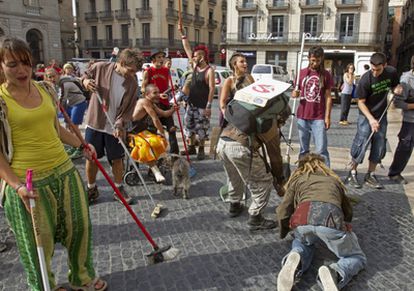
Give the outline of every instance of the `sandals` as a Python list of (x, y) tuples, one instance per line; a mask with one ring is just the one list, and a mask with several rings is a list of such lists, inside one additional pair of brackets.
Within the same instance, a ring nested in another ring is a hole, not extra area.
[[(71, 285), (70, 287), (74, 290), (79, 291), (103, 291), (107, 289), (107, 282), (102, 279), (98, 278), (96, 278), (94, 279), (88, 283), (82, 286), (75, 286)], [(97, 287), (97, 285), (99, 286), (101, 287)]]

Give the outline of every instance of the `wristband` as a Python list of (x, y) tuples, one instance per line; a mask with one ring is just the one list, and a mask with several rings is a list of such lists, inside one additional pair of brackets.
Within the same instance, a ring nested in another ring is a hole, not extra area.
[(187, 39), (187, 36), (186, 35), (182, 35), (181, 38), (182, 40)]
[(208, 102), (206, 106), (206, 109), (211, 109), (212, 105), (212, 103)]
[(85, 147), (83, 143), (81, 143), (81, 144), (77, 149), (82, 152), (84, 152), (82, 151), (86, 148)]
[(20, 189), (20, 188), (25, 187), (27, 186), (23, 183), (20, 183), (14, 188), (17, 194), (18, 192)]

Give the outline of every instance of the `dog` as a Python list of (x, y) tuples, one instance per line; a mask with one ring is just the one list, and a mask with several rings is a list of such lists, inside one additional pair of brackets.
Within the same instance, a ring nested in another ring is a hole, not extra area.
[(190, 178), (189, 173), (190, 169), (190, 165), (188, 161), (183, 157), (175, 154), (171, 154), (168, 156), (169, 164), (171, 165), (172, 173), (172, 181), (173, 187), (174, 193), (173, 191), (174, 196), (178, 196), (178, 189), (181, 188), (182, 190), (182, 195), (183, 199), (189, 199)]

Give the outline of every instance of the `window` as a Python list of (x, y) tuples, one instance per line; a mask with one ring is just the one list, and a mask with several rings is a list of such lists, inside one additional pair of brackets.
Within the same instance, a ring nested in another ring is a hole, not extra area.
[(128, 0), (121, 0), (121, 10), (123, 11), (127, 11), (128, 7)]
[(110, 11), (112, 10), (111, 5), (111, 0), (105, 0), (104, 4), (105, 10), (106, 11)]
[(196, 5), (195, 8), (195, 14), (194, 12), (195, 16), (195, 17), (199, 17), (200, 15), (199, 10), (200, 12), (200, 8), (199, 5)]
[(305, 15), (305, 23), (304, 32), (306, 33), (310, 33), (312, 37), (316, 37), (317, 33), (317, 15)]
[(173, 9), (174, 7), (174, 0), (168, 0), (168, 7), (169, 9)]
[(200, 43), (200, 30), (199, 29), (195, 29), (195, 41), (197, 44)]
[(121, 27), (122, 44), (126, 46), (129, 46), (129, 33), (128, 28), (129, 28), (128, 26), (130, 25), (126, 24), (122, 24)]
[(174, 45), (175, 33), (175, 29), (174, 25), (170, 25), (169, 23), (168, 28), (168, 37), (169, 43), (170, 45)]
[(106, 25), (105, 28), (106, 36), (106, 40), (112, 40), (113, 38), (112, 29), (112, 25)]
[(211, 9), (209, 12), (209, 20), (213, 20), (213, 12)]
[(214, 41), (214, 36), (213, 32), (210, 31), (208, 34), (208, 43), (209, 45), (213, 45)]
[(253, 30), (253, 17), (242, 17), (242, 30), (241, 28), (242, 38), (243, 40), (247, 39), (254, 31)]
[(340, 35), (341, 39), (346, 38), (352, 37), (354, 34), (353, 35), (354, 29), (354, 14), (341, 14), (340, 27)]
[[(287, 62), (287, 52), (285, 51), (267, 51), (266, 54), (266, 61), (267, 62), (265, 63), (283, 67), (285, 71), (286, 70)], [(277, 71), (274, 73), (279, 74), (285, 74), (285, 72), (280, 72), (279, 68), (275, 67), (273, 68)]]
[(306, 5), (317, 5), (319, 0), (306, 0)]
[(284, 16), (272, 16), (272, 36), (277, 37), (283, 37), (284, 27)]
[(142, 26), (143, 43), (143, 45), (150, 45), (150, 23), (143, 23)]
[(92, 43), (95, 45), (97, 45), (97, 26), (91, 26), (91, 35)]
[(90, 0), (89, 3), (90, 7), (90, 11), (92, 12), (96, 12), (96, 1), (94, 0)]
[(145, 10), (149, 10), (150, 6), (149, 4), (149, 0), (142, 0), (142, 6), (144, 9)]

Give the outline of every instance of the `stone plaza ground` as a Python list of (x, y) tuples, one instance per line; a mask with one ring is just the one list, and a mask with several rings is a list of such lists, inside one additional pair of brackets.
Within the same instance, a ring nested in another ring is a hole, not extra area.
[[(90, 214), (93, 226), (93, 248), (96, 270), (102, 278), (108, 281), (109, 290), (275, 290), (281, 259), (290, 250), (291, 238), (279, 239), (278, 229), (254, 233), (250, 233), (247, 228), (247, 212), (236, 218), (227, 218), (228, 205), (222, 202), (217, 190), (227, 181), (220, 160), (193, 161), (197, 174), (192, 181), (189, 201), (173, 196), (171, 185), (159, 185), (148, 181), (148, 186), (156, 201), (162, 202), (168, 209), (160, 218), (154, 220), (149, 217), (154, 207), (141, 186), (126, 188), (137, 198), (133, 208), (160, 246), (171, 245), (181, 251), (180, 255), (172, 261), (154, 265), (147, 265), (146, 256), (152, 249), (124, 207), (112, 199), (112, 190), (101, 174), (98, 183), (101, 195), (97, 203), (90, 206)], [(414, 290), (414, 219), (410, 204), (412, 191), (408, 190), (414, 183), (414, 166), (412, 158), (405, 175), (409, 183), (407, 187), (390, 183), (385, 169), (378, 169), (378, 177), (385, 186), (385, 190), (374, 190), (365, 186), (361, 189), (349, 189), (349, 194), (359, 201), (354, 207), (353, 228), (368, 259), (368, 266), (343, 290)], [(327, 134), (333, 169), (343, 178), (347, 175), (346, 164), (349, 160), (349, 149), (356, 130), (357, 108), (353, 104), (350, 117), (351, 125), (343, 128), (338, 125), (339, 105), (335, 105), (333, 110), (332, 127)], [(18, 254), (13, 236), (8, 236), (7, 223), (4, 217), (4, 212), (0, 209), (0, 233), (3, 240), (7, 236), (8, 251), (0, 253), (0, 290), (27, 290), (26, 280), (22, 266), (19, 261)], [(336, 258), (324, 248), (318, 247), (312, 266), (293, 290), (319, 290), (315, 280), (318, 267), (332, 261)], [(53, 260), (53, 268), (58, 282), (67, 284), (67, 253), (58, 245)], [(383, 164), (387, 170), (391, 162), (399, 126), (399, 112), (391, 112), (388, 135), (390, 146)], [(281, 200), (273, 191), (266, 212), (267, 217), (275, 217), (275, 209)], [(293, 133), (296, 151), (292, 153), (292, 162), (296, 161), (297, 152), (297, 132)], [(84, 163), (79, 159), (76, 164), (84, 176)], [(360, 170), (359, 178), (362, 180), (366, 170), (366, 161)], [(283, 130), (287, 137), (288, 125)], [(212, 118), (217, 121), (217, 111)]]

